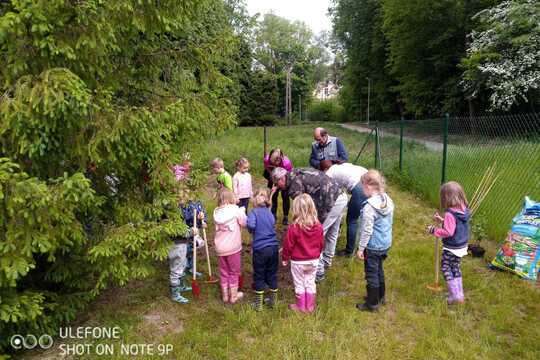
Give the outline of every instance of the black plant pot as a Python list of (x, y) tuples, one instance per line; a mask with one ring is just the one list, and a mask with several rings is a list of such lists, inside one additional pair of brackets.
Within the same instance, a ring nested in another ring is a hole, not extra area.
[(473, 257), (475, 257), (479, 258), (483, 257), (485, 253), (485, 249), (479, 245), (475, 245), (477, 244), (469, 246), (469, 250), (471, 253)]

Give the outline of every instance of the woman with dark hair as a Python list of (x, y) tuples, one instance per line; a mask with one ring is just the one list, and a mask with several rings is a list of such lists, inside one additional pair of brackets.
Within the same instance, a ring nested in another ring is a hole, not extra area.
[[(284, 154), (280, 148), (275, 148), (268, 154), (264, 156), (264, 172), (263, 176), (268, 180), (268, 187), (272, 188), (274, 185), (271, 178), (271, 174), (274, 169), (278, 167), (284, 168), (289, 173), (293, 168), (292, 162)], [(278, 189), (273, 194), (271, 200), (272, 204), (271, 207), (271, 211), (277, 222), (277, 214), (278, 198), (280, 191), (283, 204), (283, 216), (282, 225), (288, 225), (288, 215), (290, 207), (290, 200), (287, 191)]]

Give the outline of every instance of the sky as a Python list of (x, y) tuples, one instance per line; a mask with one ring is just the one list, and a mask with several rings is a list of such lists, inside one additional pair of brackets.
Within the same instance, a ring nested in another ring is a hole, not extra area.
[(251, 16), (258, 12), (262, 15), (272, 10), (277, 15), (292, 20), (299, 20), (305, 22), (312, 30), (316, 34), (323, 30), (331, 31), (331, 19), (327, 14), (329, 8), (331, 4), (331, 0), (246, 0), (248, 11)]

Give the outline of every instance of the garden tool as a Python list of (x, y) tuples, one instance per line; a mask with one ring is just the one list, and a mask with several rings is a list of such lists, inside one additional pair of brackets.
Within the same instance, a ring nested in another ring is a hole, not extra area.
[(436, 236), (435, 239), (435, 282), (432, 284), (428, 284), (427, 287), (430, 290), (434, 292), (438, 292), (442, 291), (442, 287), (440, 286), (439, 279), (439, 274), (440, 268), (439, 270), (440, 262), (439, 258), (440, 254), (439, 245), (439, 240)]
[(205, 245), (206, 256), (207, 260), (208, 272), (208, 277), (206, 281), (204, 282), (209, 283), (218, 283), (219, 279), (213, 277), (211, 268), (211, 264), (209, 254), (208, 244), (205, 227), (204, 226), (206, 224), (203, 224), (203, 229), (202, 228), (203, 233), (203, 237)]
[[(200, 295), (200, 291), (201, 293), (200, 287), (197, 281), (196, 276), (197, 271), (196, 270), (196, 251), (197, 247), (196, 240), (196, 236), (193, 236), (193, 277), (191, 282), (192, 292), (192, 293), (197, 299)], [(194, 230), (197, 229), (197, 211), (198, 210), (194, 209), (194, 222), (193, 226)]]

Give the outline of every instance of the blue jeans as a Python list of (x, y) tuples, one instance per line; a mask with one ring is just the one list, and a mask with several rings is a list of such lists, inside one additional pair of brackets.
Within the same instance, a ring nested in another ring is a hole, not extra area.
[(253, 277), (254, 287), (256, 291), (263, 291), (267, 287), (270, 289), (277, 289), (277, 275), (279, 264), (278, 246), (267, 246), (261, 249), (253, 251)]
[(348, 204), (347, 219), (347, 242), (345, 250), (346, 252), (351, 254), (354, 252), (356, 244), (356, 237), (358, 226), (359, 219), (361, 214), (364, 203), (367, 199), (364, 193), (363, 188), (361, 182), (355, 186), (351, 192), (351, 197)]
[(366, 282), (368, 287), (377, 288), (383, 287), (385, 282), (384, 275), (383, 262), (387, 257), (388, 249), (384, 250), (374, 250), (366, 249), (364, 254), (365, 258), (364, 263), (365, 276)]

